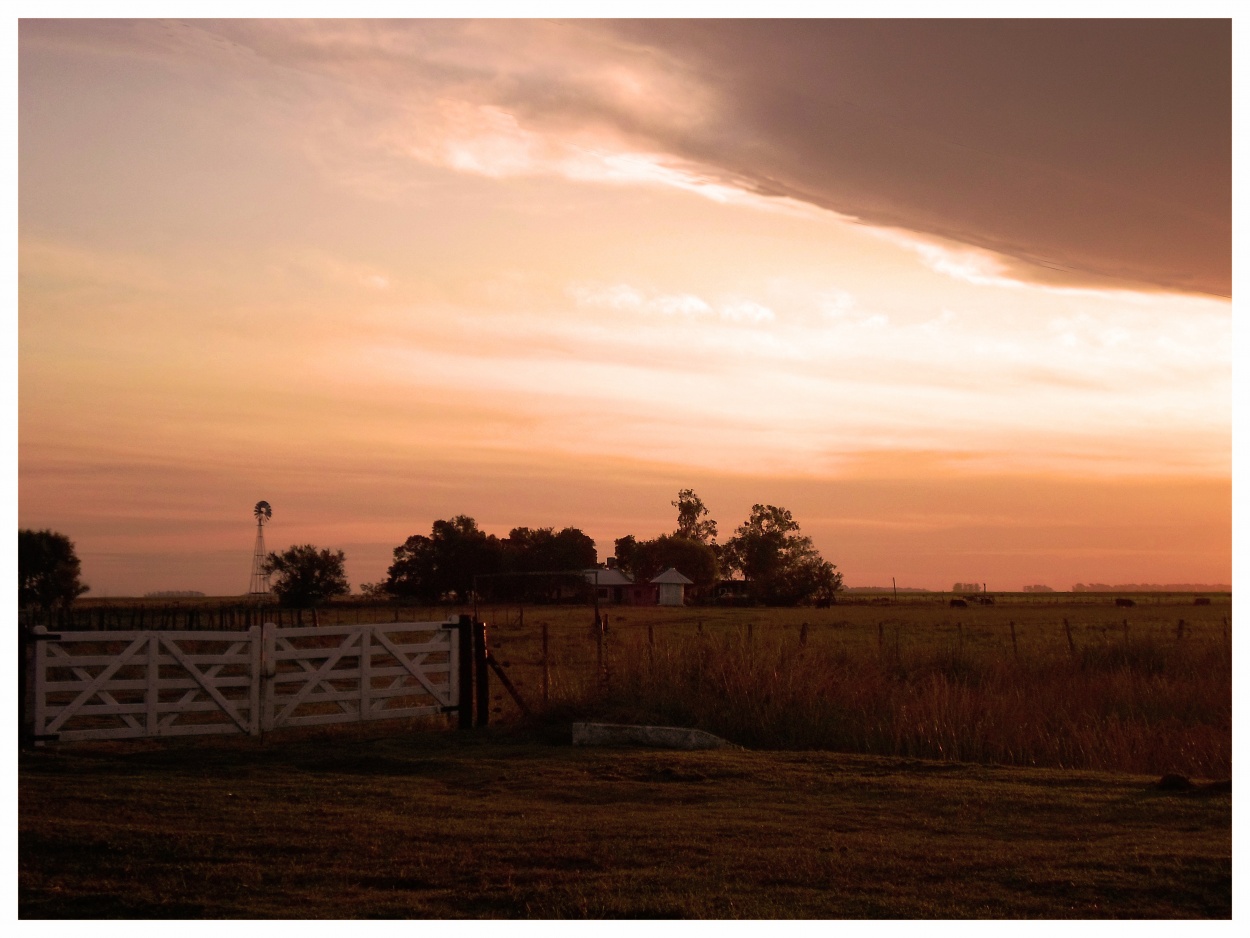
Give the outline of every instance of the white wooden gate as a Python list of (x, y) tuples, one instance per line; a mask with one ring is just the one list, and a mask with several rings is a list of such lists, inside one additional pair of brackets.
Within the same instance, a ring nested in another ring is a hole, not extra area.
[(198, 631), (64, 632), (53, 635), (41, 627), (35, 630), (34, 687), (34, 733), (36, 739), (104, 739), (201, 734), (257, 734), (277, 727), (398, 718), (446, 712), (457, 709), (459, 653), (456, 621), (282, 629), (270, 623), (246, 631)]
[(259, 732), (261, 628), (254, 627), (247, 632), (171, 632), (149, 631), (107, 632), (63, 632), (51, 637), (42, 627), (36, 629), (34, 736), (64, 740)]
[(457, 623), (426, 622), (282, 629), (265, 625), (263, 658), (266, 689), (263, 706), (263, 728), (396, 718), (443, 713), (457, 708), (458, 644), (456, 640)]

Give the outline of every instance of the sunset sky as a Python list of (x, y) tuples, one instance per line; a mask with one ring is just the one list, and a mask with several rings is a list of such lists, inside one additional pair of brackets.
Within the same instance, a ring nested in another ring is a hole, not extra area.
[(460, 512), (502, 537), (514, 526), (581, 526), (608, 558), (614, 538), (671, 532), (678, 488), (694, 487), (727, 538), (757, 502), (786, 506), (849, 584), (948, 588), (957, 580), (1016, 590), (1026, 584), (1232, 582), (1231, 29), (1228, 21), (159, 21), (23, 20), (18, 30), (18, 524), (61, 531), (75, 540), (92, 597), (185, 589), (232, 595), (248, 588), (256, 500), (271, 502), (270, 548), (306, 542), (345, 550), (352, 585), (383, 578), (393, 546)]

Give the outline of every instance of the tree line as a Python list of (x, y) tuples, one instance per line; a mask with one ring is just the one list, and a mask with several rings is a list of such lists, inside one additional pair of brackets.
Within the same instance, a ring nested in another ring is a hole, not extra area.
[[(824, 560), (787, 509), (758, 503), (725, 543), (717, 543), (718, 525), (693, 489), (681, 489), (672, 504), (677, 510), (675, 530), (644, 541), (631, 534), (614, 540), (616, 567), (641, 583), (672, 566), (694, 581), (689, 593), (693, 601), (712, 601), (725, 592), (744, 601), (770, 605), (825, 604), (842, 588), (842, 576), (833, 564)], [(393, 560), (383, 580), (360, 587), (365, 596), (405, 598), (429, 605), (487, 595), (493, 600), (546, 602), (585, 597), (590, 587), (582, 574), (599, 566), (594, 541), (578, 527), (516, 527), (503, 538), (482, 531), (471, 516), (458, 515), (434, 522), (429, 535), (414, 534), (393, 550)], [(19, 601), (49, 611), (56, 605), (67, 605), (88, 589), (80, 580), (80, 564), (70, 540), (57, 532), (21, 530), (19, 534)], [(281, 603), (298, 608), (313, 608), (330, 599), (350, 592), (343, 551), (304, 544), (269, 553), (263, 566)]]
[[(695, 601), (715, 600), (718, 587), (727, 585), (746, 601), (775, 605), (829, 602), (842, 586), (842, 577), (834, 565), (823, 559), (788, 510), (770, 505), (755, 504), (748, 518), (724, 544), (717, 543), (718, 525), (693, 489), (682, 489), (672, 504), (677, 510), (675, 530), (644, 541), (630, 534), (614, 540), (614, 565), (637, 582), (645, 582), (671, 566), (695, 581), (690, 592)], [(568, 594), (572, 581), (552, 575), (554, 571), (585, 571), (599, 566), (594, 541), (579, 528), (513, 528), (504, 539), (483, 532), (469, 515), (434, 522), (430, 535), (413, 535), (393, 551), (394, 561), (381, 582), (364, 586), (364, 592), (412, 599), (427, 603), (486, 594), (499, 601), (552, 601)]]

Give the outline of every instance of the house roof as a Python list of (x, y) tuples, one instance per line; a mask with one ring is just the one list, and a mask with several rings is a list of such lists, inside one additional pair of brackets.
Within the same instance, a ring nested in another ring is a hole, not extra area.
[(688, 578), (672, 567), (670, 567), (655, 577), (651, 579), (650, 583), (657, 584), (677, 584), (688, 585), (693, 584), (693, 580)]
[[(596, 569), (585, 571), (587, 580), (600, 586), (618, 586), (633, 585), (633, 580), (617, 568)], [(596, 572), (598, 575), (596, 580)]]

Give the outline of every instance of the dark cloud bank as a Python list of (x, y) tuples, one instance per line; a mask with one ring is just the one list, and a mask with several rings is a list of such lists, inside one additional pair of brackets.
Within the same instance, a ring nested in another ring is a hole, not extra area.
[(1017, 277), (1102, 287), (1128, 284), (1231, 295), (1231, 26), (1228, 20), (805, 21), (635, 21), (594, 24), (624, 46), (657, 57), (660, 67), (681, 69), (715, 92), (721, 108), (706, 124), (667, 134), (661, 142), (670, 151), (715, 167), (762, 192), (792, 196), (877, 224), (900, 226), (1001, 252), (1018, 261)]

